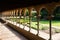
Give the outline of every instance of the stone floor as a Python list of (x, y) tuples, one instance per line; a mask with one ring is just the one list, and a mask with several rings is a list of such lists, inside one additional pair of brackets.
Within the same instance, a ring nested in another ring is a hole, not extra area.
[(27, 39), (21, 35), (10, 28), (1, 23), (0, 24), (0, 40), (29, 40)]

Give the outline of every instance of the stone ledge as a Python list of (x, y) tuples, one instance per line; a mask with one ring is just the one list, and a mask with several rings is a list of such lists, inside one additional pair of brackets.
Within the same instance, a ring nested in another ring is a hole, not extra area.
[(24, 36), (30, 40), (46, 40), (42, 38), (29, 32), (25, 30), (20, 28), (21, 27), (17, 27), (17, 26), (12, 24), (8, 22), (7, 25), (14, 29)]

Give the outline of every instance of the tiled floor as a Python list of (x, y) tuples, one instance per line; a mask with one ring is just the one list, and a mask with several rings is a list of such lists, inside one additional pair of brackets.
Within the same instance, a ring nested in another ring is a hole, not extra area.
[(10, 28), (6, 26), (3, 25), (5, 24), (0, 23), (0, 40), (28, 40), (26, 38), (21, 35)]

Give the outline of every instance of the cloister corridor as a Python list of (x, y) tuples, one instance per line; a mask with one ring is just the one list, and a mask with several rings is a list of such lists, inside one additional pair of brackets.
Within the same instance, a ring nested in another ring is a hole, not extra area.
[(37, 1), (33, 0), (2, 0), (4, 1), (0, 1), (0, 40), (60, 40), (60, 0), (35, 0)]

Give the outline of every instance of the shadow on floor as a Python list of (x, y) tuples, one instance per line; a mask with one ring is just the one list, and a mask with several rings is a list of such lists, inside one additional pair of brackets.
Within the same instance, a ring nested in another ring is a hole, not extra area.
[(5, 26), (7, 29), (8, 27), (8, 31), (9, 30), (15, 35), (22, 40), (29, 40), (23, 36), (15, 30), (10, 27), (6, 25)]

